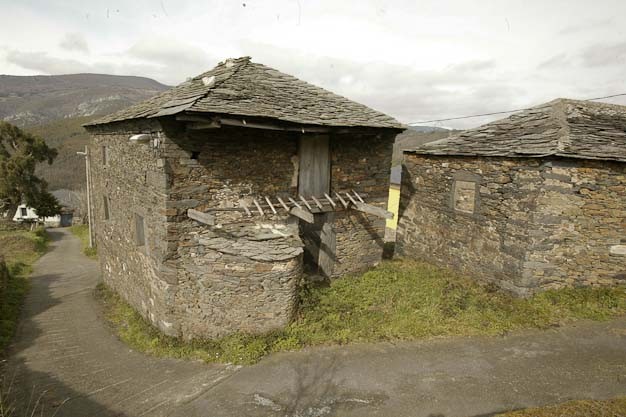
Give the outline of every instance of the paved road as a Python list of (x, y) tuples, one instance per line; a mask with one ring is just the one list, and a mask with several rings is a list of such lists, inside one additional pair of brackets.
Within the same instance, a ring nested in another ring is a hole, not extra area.
[(20, 389), (19, 402), (31, 411), (39, 396), (45, 392), (37, 409), (37, 416), (44, 407), (44, 416), (50, 416), (58, 410), (56, 416), (83, 417), (110, 416), (165, 416), (182, 403), (200, 394), (231, 373), (232, 369), (222, 365), (208, 366), (202, 363), (150, 358), (131, 350), (115, 338), (102, 322), (98, 306), (92, 295), (100, 274), (97, 262), (90, 260), (81, 254), (79, 241), (64, 229), (51, 229), (51, 250), (36, 263), (32, 280), (32, 288), (25, 302), (24, 316), (14, 344), (11, 348), (7, 372), (9, 378), (15, 378), (13, 386)]
[(241, 368), (150, 358), (131, 351), (118, 341), (101, 323), (92, 295), (98, 274), (97, 264), (79, 254), (79, 243), (64, 230), (51, 231), (54, 240), (52, 250), (36, 264), (32, 291), (27, 301), (24, 321), (15, 344), (11, 365), (17, 372), (17, 385), (31, 391), (49, 390), (44, 399), (46, 410), (58, 406), (58, 416), (155, 416), (192, 417), (247, 416), (302, 417), (349, 416), (427, 416), (431, 417), (484, 416), (503, 410), (560, 402), (575, 398), (608, 398), (626, 394), (626, 318), (603, 323), (586, 323), (548, 331), (533, 331), (500, 338), (453, 338), (422, 342), (323, 348), (273, 355), (254, 366)]

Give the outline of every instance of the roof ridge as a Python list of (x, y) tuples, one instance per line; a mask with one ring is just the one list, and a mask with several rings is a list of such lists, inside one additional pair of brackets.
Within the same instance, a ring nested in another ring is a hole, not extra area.
[[(197, 97), (188, 107), (191, 107), (199, 101), (203, 99), (208, 97), (209, 95), (216, 87), (221, 86), (228, 81), (242, 69), (250, 64), (251, 60), (249, 56), (237, 58), (230, 59), (226, 59), (223, 63), (219, 63), (218, 66), (223, 65), (228, 67), (229, 62), (233, 62), (238, 60), (242, 60), (244, 62), (238, 63), (237, 67), (226, 77), (222, 80), (208, 87), (207, 91), (202, 95)], [(198, 79), (202, 80), (206, 77), (202, 77), (204, 73), (193, 79)]]
[(567, 104), (563, 99), (557, 99), (552, 106), (553, 111), (551, 112), (551, 116), (556, 122), (559, 126), (559, 135), (557, 136), (556, 151), (561, 152), (571, 145), (570, 127), (567, 121), (567, 114), (565, 109)]

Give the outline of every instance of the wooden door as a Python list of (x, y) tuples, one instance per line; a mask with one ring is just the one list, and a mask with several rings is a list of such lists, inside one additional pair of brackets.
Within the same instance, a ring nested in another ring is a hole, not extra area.
[(306, 136), (301, 136), (299, 146), (299, 181), (298, 190), (299, 194), (305, 197), (313, 196), (322, 197), (324, 193), (328, 193), (330, 188), (330, 162), (329, 139), (328, 135), (308, 135)]

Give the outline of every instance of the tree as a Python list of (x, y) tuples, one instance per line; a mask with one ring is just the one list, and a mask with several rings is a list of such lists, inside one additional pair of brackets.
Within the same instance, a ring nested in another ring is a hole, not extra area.
[(46, 181), (35, 175), (35, 168), (38, 163), (46, 162), (51, 165), (57, 154), (56, 149), (48, 147), (42, 138), (30, 134), (7, 122), (0, 121), (0, 213), (12, 216), (20, 204), (24, 203), (33, 208), (39, 216), (52, 216), (60, 213), (60, 206), (55, 197), (48, 192)]

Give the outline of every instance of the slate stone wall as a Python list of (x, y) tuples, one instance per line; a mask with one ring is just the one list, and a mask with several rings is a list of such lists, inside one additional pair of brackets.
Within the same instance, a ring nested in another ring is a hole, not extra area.
[[(296, 307), (297, 286), (302, 274), (303, 252), (296, 219), (285, 214), (246, 217), (241, 211), (214, 211), (216, 225), (211, 226), (189, 219), (186, 212), (190, 209), (205, 211), (215, 208), (233, 208), (243, 197), (253, 208), (252, 198), (297, 196), (298, 174), (298, 133), (229, 127), (192, 133), (169, 118), (158, 121), (121, 123), (89, 129), (95, 137), (91, 146), (95, 227), (104, 280), (156, 326), (168, 334), (189, 338), (222, 336), (237, 331), (255, 333), (267, 331), (287, 325)], [(341, 135), (331, 138), (332, 190), (343, 191), (355, 190), (366, 197), (367, 202), (385, 208), (389, 184), (388, 175), (394, 135)], [(364, 269), (377, 263), (381, 259), (385, 220), (351, 210), (336, 213), (333, 225), (337, 239), (335, 276)], [(136, 232), (137, 214), (144, 218), (146, 245), (138, 246)], [(148, 143), (130, 143), (130, 135), (150, 133)], [(106, 144), (108, 164), (104, 166), (102, 148)], [(109, 210), (109, 219), (105, 220), (104, 196)]]
[[(572, 285), (613, 284), (625, 279), (626, 258), (610, 253), (624, 242), (626, 226), (626, 201), (621, 191), (625, 184), (625, 164), (607, 162), (569, 161), (564, 159), (445, 157), (405, 154), (400, 213), (396, 253), (401, 256), (416, 258), (454, 269), (483, 280), (491, 281), (519, 295), (528, 295), (538, 290)], [(454, 194), (455, 181), (477, 181), (473, 214), (455, 209)]]
[(169, 243), (176, 248), (171, 257), (176, 261), (178, 288), (175, 302), (181, 318), (181, 333), (185, 338), (202, 337), (218, 337), (237, 331), (254, 333), (265, 332), (286, 325), (292, 317), (296, 304), (297, 287), (302, 271), (302, 244), (292, 220), (286, 215), (248, 217), (240, 211), (215, 211), (216, 226), (209, 226), (189, 219), (186, 214), (189, 208), (204, 211), (211, 208), (236, 206), (241, 198), (246, 199), (253, 208), (251, 198), (295, 196), (297, 182), (292, 181), (296, 171), (297, 139), (293, 134), (246, 129), (222, 128), (189, 135), (182, 132), (170, 132), (171, 141), (164, 150), (171, 176), (171, 188), (168, 201)]
[[(348, 134), (336, 135), (331, 138), (331, 189), (342, 194), (353, 190), (364, 196), (367, 203), (385, 209), (387, 205), (390, 181), (389, 176), (395, 133), (390, 134)], [(352, 210), (335, 213), (333, 226), (336, 236), (336, 258), (332, 276), (336, 277), (365, 270), (379, 263), (382, 258), (385, 230), (385, 219)]]
[[(165, 137), (158, 122), (145, 123), (118, 123), (113, 129), (100, 128), (91, 130), (93, 139), (90, 145), (92, 208), (96, 241), (104, 282), (116, 291), (145, 317), (167, 334), (177, 334), (177, 320), (173, 305), (177, 282), (160, 273), (168, 256), (166, 229), (167, 173), (163, 165), (158, 164), (160, 150), (154, 147), (154, 143), (130, 143), (129, 138), (133, 134), (148, 133), (155, 139), (163, 141)], [(136, 215), (144, 218), (145, 245), (138, 246), (136, 232)], [(105, 204), (108, 205), (109, 218), (105, 220)], [(107, 146), (105, 165), (103, 147)]]

